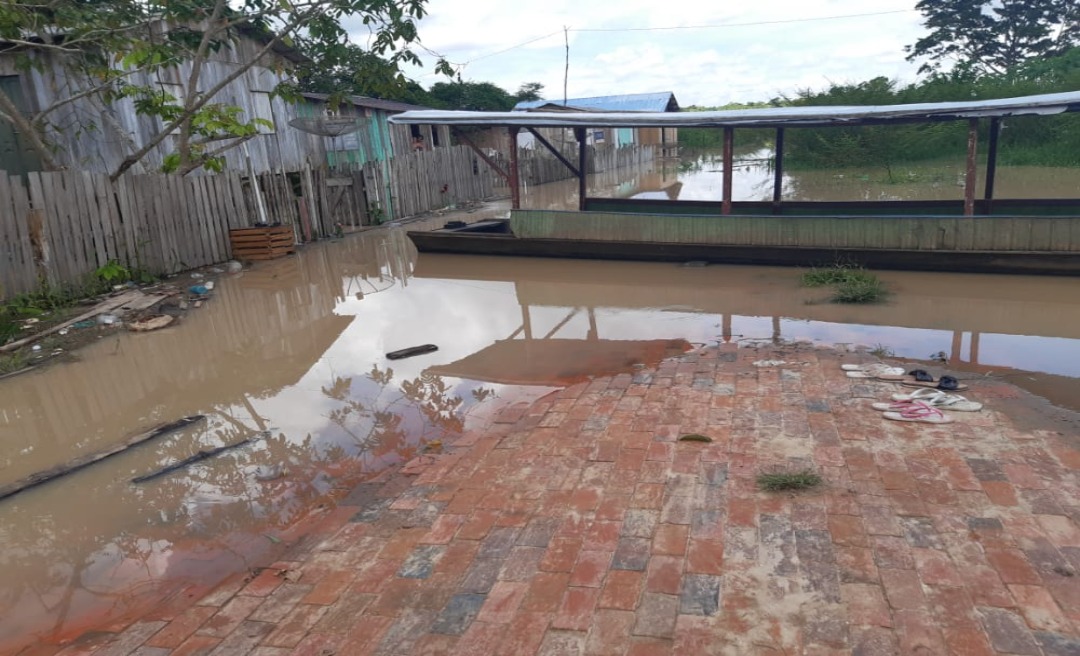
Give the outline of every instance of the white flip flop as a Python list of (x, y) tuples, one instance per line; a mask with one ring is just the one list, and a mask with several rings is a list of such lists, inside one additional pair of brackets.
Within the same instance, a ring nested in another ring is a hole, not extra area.
[(883, 363), (873, 363), (875, 364), (866, 365), (857, 370), (846, 370), (846, 376), (850, 378), (866, 379), (867, 378), (879, 378), (885, 380), (892, 378), (902, 379), (905, 375), (904, 368), (890, 366)]
[[(907, 403), (918, 401), (943, 410), (966, 412), (979, 412), (983, 407), (982, 403), (971, 401), (963, 396), (929, 388), (924, 388), (910, 394), (892, 394), (893, 401)], [(878, 408), (890, 404), (874, 404), (873, 408), (884, 410), (892, 408)]]

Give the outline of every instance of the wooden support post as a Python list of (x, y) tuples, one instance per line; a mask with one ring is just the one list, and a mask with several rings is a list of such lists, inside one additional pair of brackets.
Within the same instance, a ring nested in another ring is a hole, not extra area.
[(978, 118), (973, 118), (969, 120), (969, 128), (966, 167), (964, 195), (964, 216), (974, 216), (974, 211), (975, 188), (977, 180), (977, 167), (976, 156), (977, 152)]
[(521, 209), (520, 186), (517, 136), (519, 131), (519, 127), (509, 127), (508, 132), (510, 141), (509, 164), (509, 182), (511, 190), (511, 209), (516, 210)]
[(722, 205), (722, 215), (730, 215), (732, 208), (732, 185), (733, 163), (733, 135), (734, 129), (731, 127), (725, 127), (723, 136)]
[(522, 318), (522, 326), (525, 339), (529, 340), (533, 339), (530, 310), (529, 306), (525, 304), (521, 304), (520, 307)]
[(585, 128), (574, 128), (575, 137), (578, 143), (578, 187), (579, 211), (585, 211), (587, 188), (587, 152)]
[(499, 166), (470, 139), (467, 134), (454, 128), (452, 134), (467, 145), (472, 150), (500, 176), (509, 183), (510, 179), (510, 175)]
[(570, 170), (574, 177), (580, 176), (578, 169), (556, 148), (536, 130), (528, 126), (526, 130), (532, 134), (537, 141), (546, 148), (565, 166)]
[(993, 117), (990, 121), (990, 127), (987, 162), (984, 199), (985, 201), (985, 214), (992, 214), (992, 208), (996, 171), (998, 143), (1000, 131), (1000, 117)]
[(776, 133), (774, 159), (773, 204), (773, 214), (779, 214), (782, 197), (783, 171), (784, 137), (785, 135), (784, 128), (781, 127), (776, 129)]

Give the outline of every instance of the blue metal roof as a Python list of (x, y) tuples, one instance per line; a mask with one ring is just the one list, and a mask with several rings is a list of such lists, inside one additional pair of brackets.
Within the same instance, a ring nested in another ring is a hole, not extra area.
[[(669, 103), (673, 103), (676, 111), (678, 107), (672, 92), (659, 92), (655, 93), (631, 94), (568, 99), (564, 104), (569, 107), (586, 110), (610, 112), (663, 112), (668, 111)], [(514, 111), (533, 109), (546, 105), (564, 105), (563, 100), (540, 100), (536, 101), (523, 101), (515, 104)]]

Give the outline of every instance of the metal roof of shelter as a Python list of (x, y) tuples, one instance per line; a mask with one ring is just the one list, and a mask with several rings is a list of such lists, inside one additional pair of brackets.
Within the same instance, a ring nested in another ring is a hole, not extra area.
[[(560, 127), (767, 127), (849, 125), (1031, 115), (1050, 115), (1080, 110), (1080, 91), (991, 100), (872, 106), (809, 106), (694, 112), (653, 112), (631, 113), (601, 112), (519, 112), (411, 111), (391, 117), (390, 123), (472, 126)], [(581, 99), (567, 102), (580, 103)]]
[(567, 99), (565, 102), (553, 100), (521, 101), (515, 105), (514, 111), (531, 110), (547, 106), (565, 106), (571, 108), (594, 112), (671, 112), (680, 110), (672, 92), (657, 92), (655, 93), (630, 94)]

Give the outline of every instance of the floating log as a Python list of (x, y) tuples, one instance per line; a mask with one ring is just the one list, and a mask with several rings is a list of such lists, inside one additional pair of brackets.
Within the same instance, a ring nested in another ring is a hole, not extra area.
[(96, 453), (82, 456), (66, 463), (32, 475), (0, 488), (0, 499), (4, 499), (26, 490), (79, 470), (129, 449), (137, 445), (186, 427), (204, 419), (205, 415), (192, 415), (161, 426), (135, 436), (106, 450)]
[(217, 455), (221, 453), (256, 441), (268, 435), (269, 431), (263, 431), (255, 436), (247, 438), (235, 443), (211, 449), (198, 451), (196, 454), (154, 472), (131, 479), (131, 483), (142, 483), (162, 476), (185, 467), (192, 464)]

